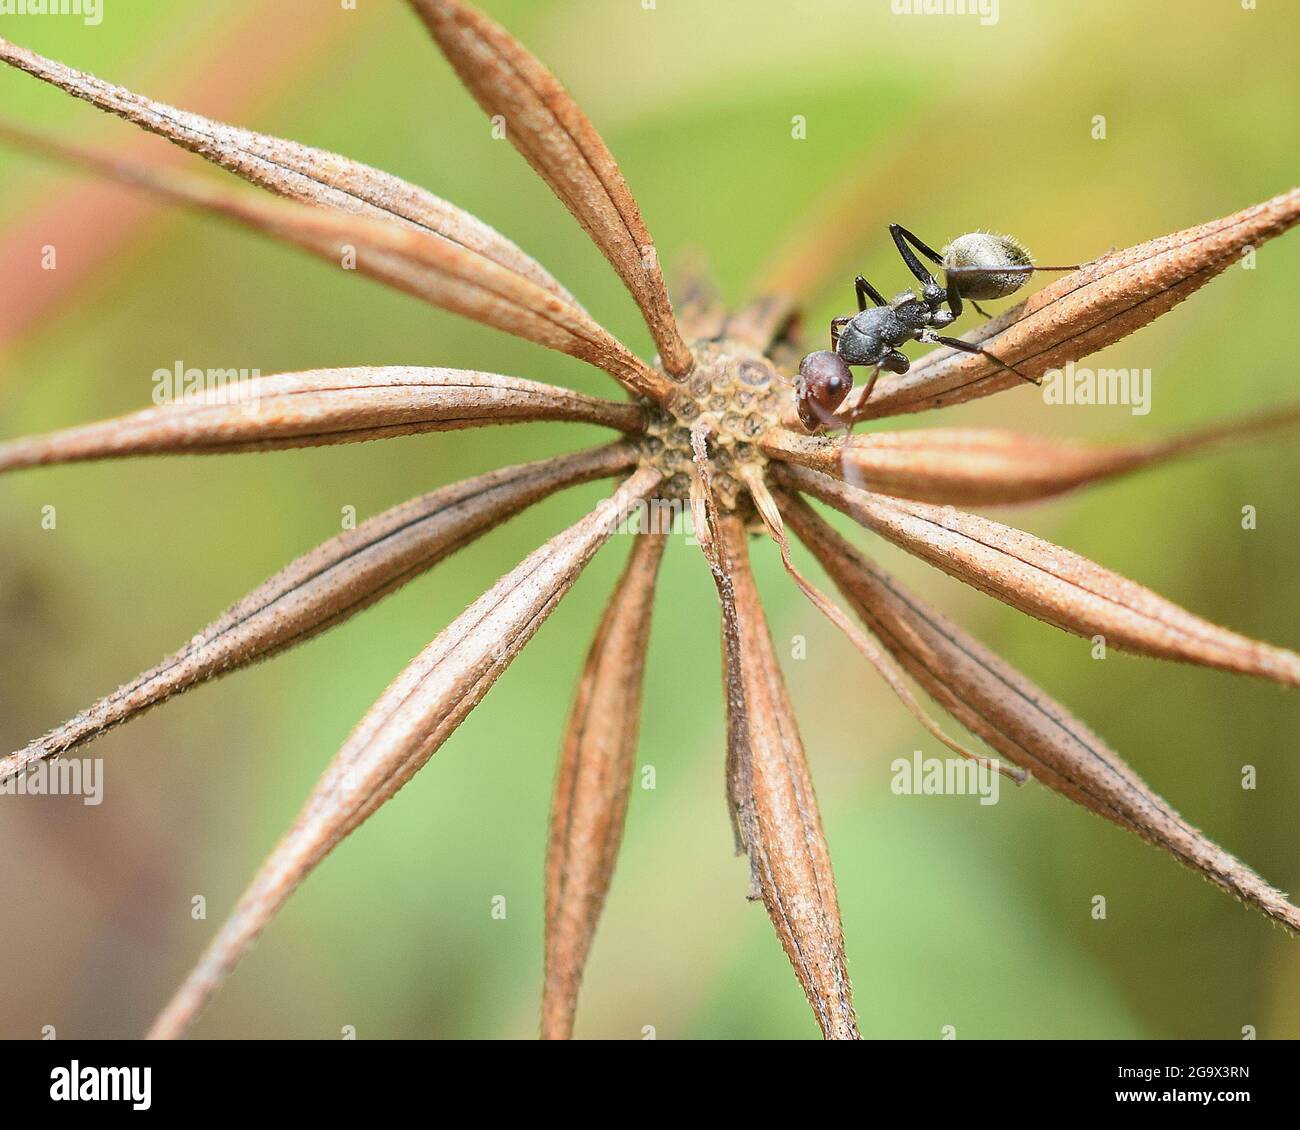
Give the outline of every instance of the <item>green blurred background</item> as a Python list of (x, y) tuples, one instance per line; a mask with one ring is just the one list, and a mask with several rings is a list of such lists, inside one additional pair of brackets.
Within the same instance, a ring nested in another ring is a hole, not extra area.
[[(699, 252), (733, 302), (780, 241), (855, 176), (863, 195), (862, 221), (808, 303), (813, 334), (850, 304), (858, 269), (890, 291), (905, 282), (884, 226), (897, 218), (934, 243), (979, 226), (1015, 232), (1045, 261), (1070, 262), (1231, 212), (1293, 183), (1299, 114), (1294, 5), (1208, 0), (1139, 4), (1002, 0), (999, 20), (893, 15), (886, 0), (544, 0), (489, 0), (485, 5), (565, 80), (617, 154), (668, 266)], [(1300, 1037), (1300, 951), (1281, 932), (1151, 848), (1034, 784), (984, 808), (968, 798), (893, 797), (889, 761), (936, 745), (788, 583), (768, 546), (754, 548), (778, 649), (804, 634), (809, 657), (786, 662), (833, 850), (862, 1031), (876, 1037), (1137, 1037)], [(1, 1037), (138, 1035), (207, 941), (355, 721), (411, 656), (501, 573), (602, 495), (599, 484), (554, 497), (345, 626), (266, 665), (200, 689), (92, 746), (106, 761), (106, 803), (0, 798)], [(484, 703), (414, 781), (310, 878), (198, 1025), (200, 1036), (391, 1037), (525, 1037), (535, 1033), (541, 974), (543, 849), (555, 758), (577, 671), (627, 547), (611, 544)], [(597, 442), (595, 429), (561, 425), (491, 429), (274, 455), (130, 461), (20, 473), (0, 484), (0, 747), (11, 750), (153, 663), (288, 560), (338, 531), (343, 506), (367, 516), (418, 492), (494, 466)], [(227, 0), (223, 5), (109, 0), (101, 27), (66, 18), (0, 16), (0, 34), (162, 99), (358, 157), (425, 185), (501, 229), (546, 265), (620, 338), (649, 355), (634, 305), (579, 228), (483, 117), (402, 3)], [(206, 219), (157, 212), (119, 244), (96, 245), (97, 220), (60, 249), (60, 269), (85, 272), (0, 343), (0, 437), (50, 430), (147, 406), (154, 368), (187, 365), (288, 370), (348, 364), (438, 364), (513, 373), (609, 394), (605, 375)], [(655, 766), (657, 788), (633, 791), (625, 845), (579, 1007), (580, 1037), (812, 1037), (817, 1030), (760, 906), (746, 903), (747, 864), (733, 856), (722, 794), (723, 733), (714, 591), (696, 550), (677, 541), (666, 558), (651, 648), (640, 764)], [(856, 540), (1075, 710), (1191, 820), (1281, 888), (1300, 891), (1298, 700), (1261, 681), (1118, 655), (1094, 662), (1086, 643), (1030, 620), (856, 533)], [(1114, 567), (1216, 621), (1281, 644), (1300, 645), (1295, 445), (1281, 438), (1158, 470), (1044, 507), (998, 515)], [(1153, 409), (1045, 407), (1027, 390), (952, 410), (940, 421), (1088, 438), (1143, 438), (1295, 399), (1294, 299), (1300, 237), (1263, 246), (1254, 272), (1236, 268), (1096, 363), (1153, 369)], [(3, 151), (2, 302), (12, 308), (61, 282), (38, 269), (39, 245), (60, 201), (96, 199), (111, 218), (131, 200)], [(132, 129), (15, 73), (0, 74), (2, 112), (79, 139), (132, 144)], [(1258, 529), (1241, 530), (1242, 506), (1258, 507)], [(1257, 766), (1258, 789), (1241, 789), (1242, 765)], [(58, 530), (40, 528), (44, 505), (57, 506)], [(207, 898), (208, 921), (191, 920), (193, 896)]]

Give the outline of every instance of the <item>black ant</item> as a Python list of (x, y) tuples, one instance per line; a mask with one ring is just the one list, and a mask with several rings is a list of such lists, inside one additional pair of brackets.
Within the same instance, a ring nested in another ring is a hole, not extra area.
[[(937, 333), (963, 313), (963, 298), (987, 319), (975, 300), (1003, 298), (1020, 289), (1034, 270), (1073, 270), (1077, 267), (1035, 267), (1027, 250), (1012, 237), (979, 232), (960, 235), (946, 246), (942, 256), (896, 222), (888, 227), (901, 257), (920, 285), (888, 301), (861, 275), (854, 280), (859, 313), (832, 319), (830, 328), (832, 351), (817, 351), (803, 358), (795, 384), (795, 408), (802, 423), (810, 430), (845, 422), (833, 416), (854, 385), (850, 366), (874, 366), (859, 403), (865, 403), (881, 370), (902, 374), (909, 370), (910, 360), (897, 348), (910, 340), (942, 345), (967, 353), (980, 353), (1029, 383), (1040, 384), (981, 346)], [(945, 271), (946, 287), (919, 261), (916, 251)]]

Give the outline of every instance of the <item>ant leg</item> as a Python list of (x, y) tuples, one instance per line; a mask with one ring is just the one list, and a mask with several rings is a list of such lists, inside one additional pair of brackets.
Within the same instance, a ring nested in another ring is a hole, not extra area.
[(853, 426), (858, 420), (856, 413), (866, 402), (870, 396), (881, 370), (881, 365), (874, 366), (868, 379), (856, 399), (852, 410), (842, 421), (846, 427), (846, 439), (853, 435)]
[(991, 315), (981, 307), (972, 299), (967, 299), (979, 315), (987, 320), (991, 319), (993, 315)]
[(863, 311), (867, 308), (866, 304), (868, 297), (875, 306), (884, 306), (888, 304), (884, 298), (862, 275), (858, 275), (855, 280), (855, 288), (859, 312)]
[(842, 327), (852, 320), (850, 317), (844, 316), (832, 318), (830, 325), (830, 333), (831, 347), (832, 351), (836, 351)]
[(858, 400), (858, 406), (864, 405), (869, 398), (880, 373), (881, 369), (881, 365), (876, 365), (873, 369), (864, 387), (861, 395)]
[(921, 264), (908, 242), (914, 243), (919, 250), (937, 264), (942, 262), (933, 251), (900, 225), (894, 223), (889, 225), (889, 230), (897, 249), (905, 264), (911, 272), (921, 284), (937, 285), (933, 275)]
[(982, 347), (956, 338), (934, 335), (931, 340), (935, 342), (963, 352), (983, 355), (1027, 382), (1041, 387), (1042, 379), (1026, 376), (1013, 366)]
[(965, 274), (983, 273), (994, 271), (1004, 274), (1027, 274), (1039, 271), (1064, 272), (1078, 270), (1087, 264), (1052, 266), (1028, 264), (1020, 265), (1004, 265), (992, 267), (978, 265), (962, 266), (955, 266), (948, 269), (948, 274), (960, 275)]
[(851, 404), (846, 401), (843, 414), (840, 419), (847, 424), (850, 434), (854, 423), (858, 422), (861, 410), (866, 403), (882, 370), (902, 375), (910, 369), (910, 359), (899, 350), (893, 349), (885, 353), (873, 368), (866, 384), (855, 390)]
[(897, 244), (900, 237), (907, 240), (915, 249), (937, 266), (943, 266), (943, 260), (936, 252), (922, 241), (913, 233), (897, 224), (890, 224), (890, 230)]
[(898, 349), (890, 349), (880, 358), (879, 367), (896, 374), (904, 374), (910, 370), (910, 359)]
[(949, 276), (946, 280), (946, 293), (947, 303), (952, 314), (952, 320), (960, 317), (963, 311), (963, 301), (956, 280)]

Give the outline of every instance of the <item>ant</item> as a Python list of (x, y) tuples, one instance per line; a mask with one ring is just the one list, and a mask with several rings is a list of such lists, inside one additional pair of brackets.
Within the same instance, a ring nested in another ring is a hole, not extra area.
[[(985, 318), (989, 316), (975, 301), (1006, 297), (1021, 288), (1033, 270), (1065, 271), (1078, 266), (1035, 267), (1027, 250), (1012, 237), (974, 231), (957, 237), (945, 247), (942, 256), (901, 225), (893, 223), (888, 228), (903, 261), (921, 285), (887, 301), (861, 274), (854, 280), (859, 313), (832, 319), (830, 329), (832, 351), (813, 352), (802, 359), (795, 385), (795, 407), (800, 420), (809, 430), (845, 422), (833, 416), (854, 385), (850, 366), (874, 366), (858, 404), (866, 402), (881, 370), (903, 375), (910, 367), (910, 360), (897, 348), (910, 340), (946, 346), (963, 352), (981, 354), (1029, 383), (1040, 384), (981, 346), (937, 333), (962, 315), (965, 299)], [(945, 272), (946, 286), (941, 286), (917, 256), (917, 252)]]

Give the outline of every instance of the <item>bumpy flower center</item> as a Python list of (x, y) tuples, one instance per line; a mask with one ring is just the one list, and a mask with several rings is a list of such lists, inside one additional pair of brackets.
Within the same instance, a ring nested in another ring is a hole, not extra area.
[(665, 476), (659, 492), (664, 496), (685, 498), (689, 495), (693, 460), (691, 430), (704, 423), (708, 429), (708, 449), (713, 489), (721, 508), (736, 510), (746, 492), (739, 476), (744, 467), (764, 468), (767, 458), (754, 442), (770, 429), (780, 425), (781, 412), (791, 396), (788, 382), (759, 350), (732, 340), (699, 341), (691, 347), (698, 365), (669, 406), (649, 408), (649, 422), (641, 446), (643, 463), (656, 468)]

